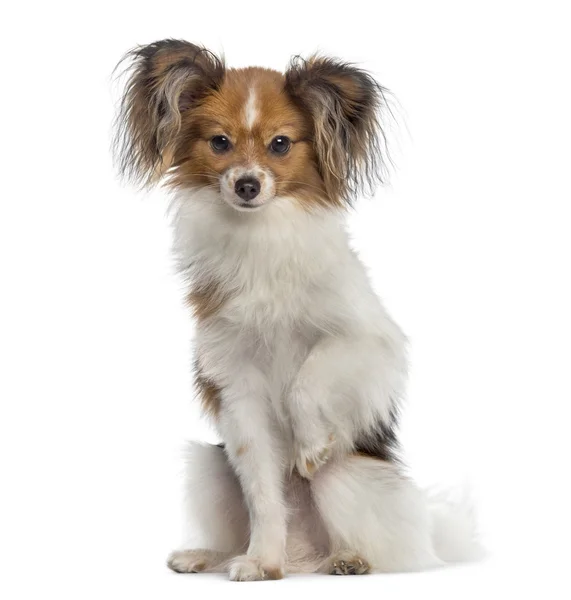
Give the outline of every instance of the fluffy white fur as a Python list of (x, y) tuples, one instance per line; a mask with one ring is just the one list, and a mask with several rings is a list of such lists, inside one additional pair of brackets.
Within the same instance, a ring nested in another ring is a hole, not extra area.
[[(168, 563), (176, 571), (227, 570), (234, 581), (280, 577), (285, 572), (323, 571), (328, 572), (405, 571), (436, 567), (444, 562), (473, 558), (477, 550), (472, 521), (459, 510), (429, 510), (430, 502), (393, 464), (352, 453), (357, 437), (388, 420), (402, 394), (406, 372), (405, 338), (372, 291), (364, 267), (350, 247), (341, 213), (328, 209), (303, 210), (295, 200), (278, 196), (257, 212), (238, 212), (224, 202), (216, 192), (205, 189), (179, 192), (174, 204), (175, 251), (181, 271), (194, 280), (223, 282), (224, 303), (214, 315), (198, 324), (195, 353), (203, 376), (216, 382), (222, 391), (222, 409), (216, 423), (226, 448), (192, 445), (188, 456), (189, 518), (202, 529), (202, 549), (174, 552)], [(461, 535), (448, 544), (447, 515)]]

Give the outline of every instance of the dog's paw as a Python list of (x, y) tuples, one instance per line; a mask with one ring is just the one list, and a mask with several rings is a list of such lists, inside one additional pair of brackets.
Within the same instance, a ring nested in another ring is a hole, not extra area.
[(174, 551), (170, 554), (167, 560), (167, 566), (172, 570), (179, 573), (196, 573), (215, 568), (224, 561), (226, 554), (218, 551), (206, 549), (191, 549), (187, 550)]
[(330, 434), (325, 443), (308, 446), (299, 445), (296, 450), (296, 460), (295, 465), (300, 475), (306, 479), (312, 479), (317, 470), (325, 464), (329, 460), (335, 439), (334, 435)]
[(370, 566), (367, 561), (354, 553), (350, 552), (342, 552), (329, 559), (328, 558), (327, 573), (335, 575), (358, 575), (370, 573)]
[(170, 554), (167, 560), (167, 566), (172, 570), (179, 573), (195, 573), (203, 571), (207, 565), (207, 558), (203, 550), (184, 550), (180, 551), (175, 551)]
[(234, 558), (229, 565), (229, 578), (233, 581), (250, 581), (273, 580), (282, 579), (284, 575), (283, 567), (276, 565), (266, 565), (259, 559), (245, 555)]

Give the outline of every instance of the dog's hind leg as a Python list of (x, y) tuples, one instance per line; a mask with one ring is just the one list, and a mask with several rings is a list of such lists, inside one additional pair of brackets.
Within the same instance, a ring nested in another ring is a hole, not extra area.
[(330, 539), (329, 557), (324, 561), (319, 570), (333, 574), (363, 574), (369, 572), (381, 572), (421, 570), (441, 564), (434, 552), (431, 537), (431, 524), (427, 506), (423, 493), (409, 480), (400, 474), (396, 466), (386, 461), (354, 454), (346, 458), (333, 461), (319, 469), (311, 483), (312, 494)]
[(187, 533), (185, 537), (192, 541), (193, 549), (184, 549), (173, 552), (169, 557), (167, 563), (172, 570), (183, 573), (210, 572), (225, 571), (229, 560), (239, 554), (243, 553), (248, 541), (249, 520), (239, 483), (221, 447), (208, 444), (191, 443), (188, 448), (186, 474), (186, 505)]

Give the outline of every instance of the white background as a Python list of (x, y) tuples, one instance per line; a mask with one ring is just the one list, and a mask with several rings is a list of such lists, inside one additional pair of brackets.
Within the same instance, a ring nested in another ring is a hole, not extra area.
[[(563, 2), (449, 2), (169, 1), (154, 2), (33, 2), (3, 9), (2, 40), (0, 258), (1, 262), (0, 579), (4, 598), (138, 598), (255, 597), (343, 593), (353, 597), (504, 598), (530, 594), (553, 598), (569, 596), (570, 523), (569, 462), (571, 299), (570, 285), (571, 113), (569, 19)], [(116, 96), (110, 75), (116, 62), (132, 45), (177, 36), (224, 51), (230, 66), (260, 65), (282, 69), (291, 55), (319, 50), (364, 64), (398, 97), (404, 122), (393, 156), (398, 166), (391, 183), (370, 200), (363, 200), (349, 224), (376, 288), (411, 339), (411, 378), (402, 434), (411, 471), (421, 485), (471, 483), (477, 501), (483, 536), (492, 556), (483, 564), (422, 574), (347, 578), (293, 576), (282, 581), (235, 585), (216, 575), (176, 576), (164, 567), (165, 555), (180, 542), (180, 451), (186, 439), (215, 439), (192, 402), (189, 352), (192, 328), (169, 257), (165, 192), (139, 193), (118, 183), (109, 156), (110, 129)]]

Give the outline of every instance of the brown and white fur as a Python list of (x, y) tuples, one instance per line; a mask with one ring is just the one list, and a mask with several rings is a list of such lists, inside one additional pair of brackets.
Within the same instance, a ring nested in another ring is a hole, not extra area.
[(227, 571), (232, 580), (279, 579), (287, 572), (321, 572), (341, 574), (416, 570), (473, 557), (478, 550), (469, 513), (461, 506), (435, 507), (401, 471), (394, 430), (406, 377), (405, 337), (375, 296), (363, 266), (349, 244), (344, 219), (348, 204), (359, 191), (373, 188), (382, 170), (384, 139), (379, 118), (385, 106), (385, 92), (367, 72), (331, 58), (294, 59), (285, 74), (263, 68), (229, 69), (211, 51), (183, 41), (166, 40), (135, 49), (127, 55), (129, 77), (118, 121), (117, 149), (121, 170), (126, 176), (149, 185), (162, 180), (174, 191), (174, 252), (189, 286), (188, 299), (196, 318), (196, 382), (206, 411), (212, 416), (224, 445), (191, 445), (188, 470), (189, 514), (204, 535), (204, 548), (173, 552), (167, 564), (176, 572)]

